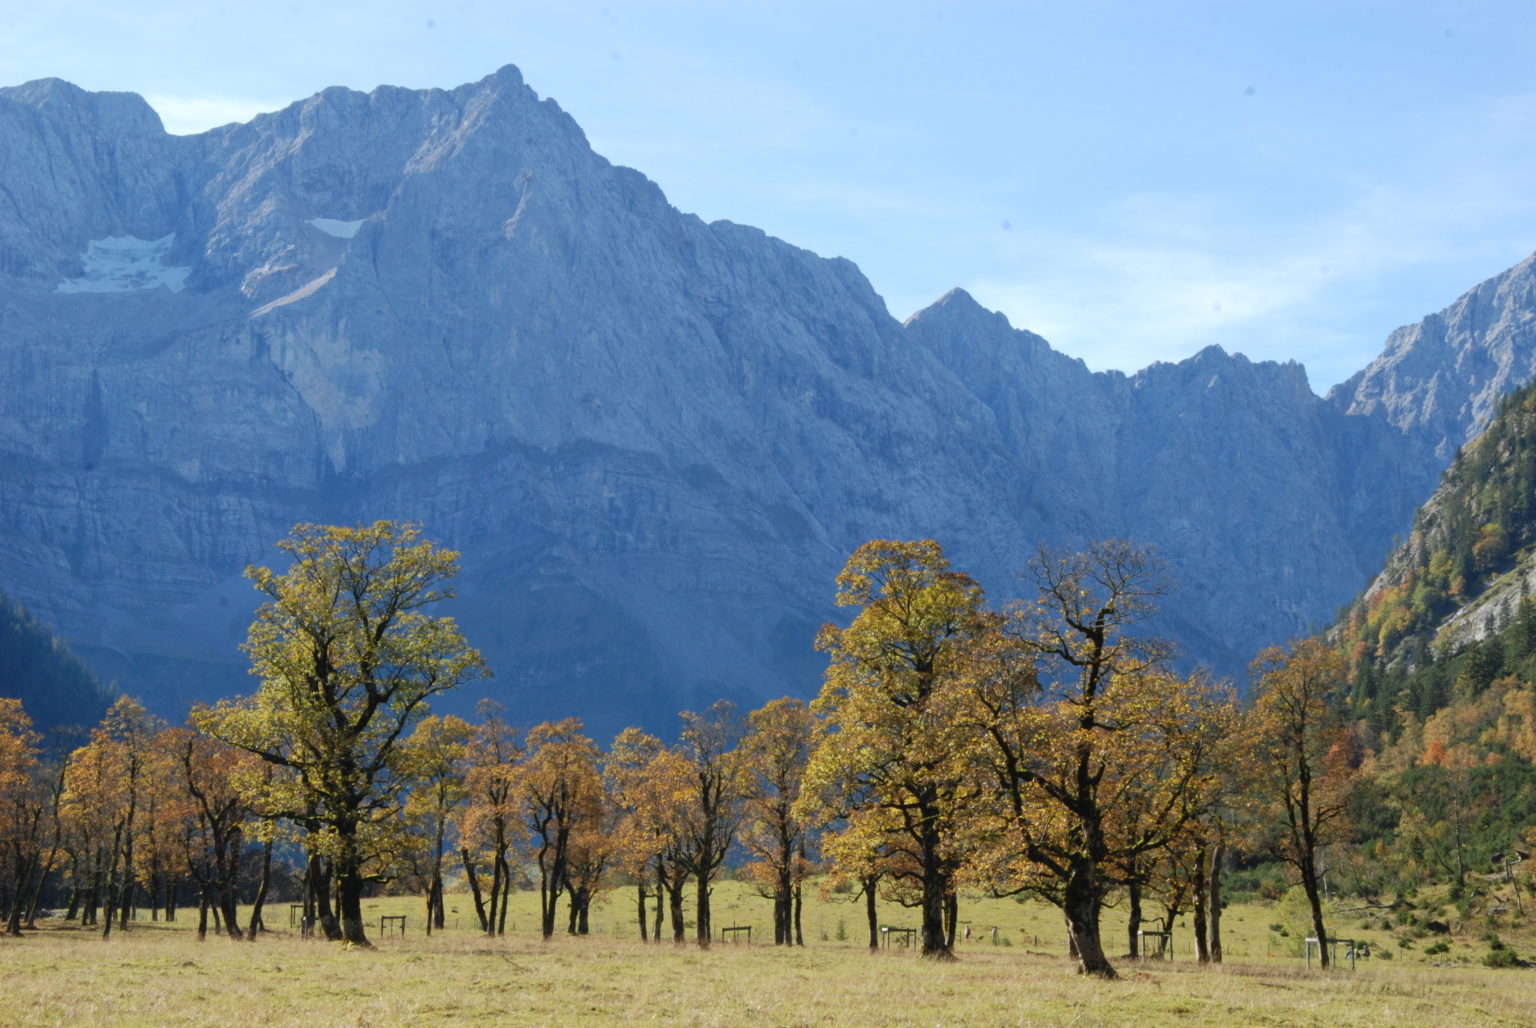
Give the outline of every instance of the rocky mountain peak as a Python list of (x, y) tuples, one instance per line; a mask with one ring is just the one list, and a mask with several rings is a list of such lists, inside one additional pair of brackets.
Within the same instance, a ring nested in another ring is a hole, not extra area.
[(1536, 260), (1534, 256), (1471, 289), (1448, 308), (1392, 333), (1381, 355), (1366, 368), (1329, 392), (1329, 401), (1348, 414), (1383, 418), (1403, 431), (1434, 438), (1437, 458), (1446, 461), (1491, 419), (1499, 398), (1536, 374)]
[(110, 138), (132, 135), (165, 135), (161, 118), (140, 95), (129, 92), (90, 92), (59, 78), (45, 78), (10, 87), (0, 87), (0, 97), (34, 109), (75, 129)]
[(980, 320), (993, 321), (1000, 319), (1006, 324), (1007, 320), (1005, 315), (982, 307), (967, 290), (954, 286), (929, 306), (912, 314), (908, 319), (907, 325), (920, 318), (947, 318), (955, 322)]
[[(48, 618), (104, 673), (177, 714), (179, 703), (247, 688), (237, 646), (255, 600), (241, 569), (277, 558), (271, 546), (295, 524), (409, 517), (465, 556), (456, 614), (498, 674), (494, 687), (523, 720), (581, 713), (598, 732), (710, 702), (814, 691), (821, 665), (810, 641), (832, 609), (833, 578), (850, 551), (871, 537), (932, 538), (1003, 598), (1039, 541), (1069, 547), (1112, 535), (1157, 545), (1183, 585), (1161, 626), (1196, 660), (1237, 673), (1259, 645), (1293, 636), (1352, 595), (1438, 474), (1436, 425), (1313, 397), (1299, 365), (1252, 361), (1215, 349), (1131, 375), (1095, 372), (956, 289), (900, 325), (851, 262), (825, 259), (747, 226), (679, 214), (653, 182), (592, 152), (576, 123), (508, 68), (457, 90), (328, 90), (274, 113), (189, 138), (143, 132), (135, 104), (45, 85), (0, 93), (0, 585)], [(1491, 316), (1455, 310), (1417, 335), (1463, 353), (1514, 343), (1536, 302), (1509, 282)], [(1430, 379), (1447, 410), (1471, 401), (1450, 372)], [(1406, 374), (1366, 397), (1419, 389)]]
[(533, 91), (527, 86), (519, 68), (510, 62), (475, 83), (459, 87), (458, 91), (483, 91), (492, 90), (512, 94), (526, 94), (533, 97)]
[(1209, 345), (1183, 361), (1155, 363), (1131, 377), (1131, 387), (1137, 389), (1169, 389), (1191, 395), (1201, 391), (1249, 394), (1257, 403), (1289, 405), (1299, 410), (1312, 408), (1318, 400), (1311, 390), (1305, 368), (1296, 361), (1253, 361), (1241, 353), (1229, 353), (1219, 345)]

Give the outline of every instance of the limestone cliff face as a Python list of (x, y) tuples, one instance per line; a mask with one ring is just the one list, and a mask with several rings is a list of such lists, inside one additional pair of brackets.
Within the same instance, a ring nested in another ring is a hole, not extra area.
[(1184, 652), (1229, 674), (1240, 675), (1260, 640), (1280, 641), (1328, 615), (1379, 561), (1393, 527), (1410, 519), (1415, 498), (1430, 487), (1396, 468), (1408, 448), (1402, 436), (1376, 419), (1347, 417), (1313, 395), (1300, 365), (1250, 361), (1211, 347), (1178, 364), (1158, 363), (1134, 375), (1095, 374), (957, 292), (907, 322), (908, 330), (931, 347), (994, 412), (1020, 479), (1028, 484), (1028, 511), (1049, 538), (1069, 546), (1093, 537), (1122, 536), (1156, 546), (1170, 565), (1179, 590), (1168, 602), (1160, 627), (1183, 644)]
[(1448, 308), (1414, 325), (1398, 329), (1389, 336), (1383, 353), (1366, 368), (1332, 390), (1329, 397), (1336, 407), (1351, 414), (1383, 417), (1405, 433), (1434, 445), (1442, 466), (1492, 418), (1500, 397), (1536, 376), (1536, 259), (1535, 255), (1470, 290)]
[(240, 573), (296, 522), (410, 517), (465, 554), (457, 614), (499, 676), (490, 687), (521, 718), (581, 713), (603, 731), (635, 718), (665, 729), (675, 710), (728, 695), (746, 702), (815, 689), (821, 662), (810, 646), (846, 554), (867, 538), (933, 536), (1000, 596), (1039, 541), (1069, 546), (1112, 533), (1159, 545), (1182, 585), (1164, 622), (1193, 658), (1235, 671), (1255, 648), (1320, 620), (1356, 591), (1439, 473), (1437, 426), (1316, 399), (1297, 365), (1258, 364), (1214, 350), (1134, 375), (1096, 375), (955, 292), (902, 326), (850, 262), (823, 259), (750, 228), (679, 214), (644, 176), (594, 155), (574, 121), (507, 70), (456, 91), (328, 90), (283, 111), (193, 137), (167, 137), (143, 101), (45, 81), (0, 92), (0, 585), (57, 625), (104, 673), (167, 708), (247, 687), (237, 649), (254, 600)]

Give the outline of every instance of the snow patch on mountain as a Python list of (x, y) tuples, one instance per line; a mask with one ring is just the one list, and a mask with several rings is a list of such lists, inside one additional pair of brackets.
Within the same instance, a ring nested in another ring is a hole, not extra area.
[(60, 282), (55, 290), (60, 293), (119, 293), (149, 290), (164, 286), (172, 292), (181, 292), (191, 271), (191, 267), (166, 265), (165, 261), (176, 238), (173, 233), (154, 240), (146, 240), (130, 236), (111, 237), (88, 241), (86, 251), (81, 255), (83, 270), (80, 276)]
[(322, 232), (336, 238), (353, 239), (366, 219), (345, 220), (317, 217), (308, 220), (308, 224)]

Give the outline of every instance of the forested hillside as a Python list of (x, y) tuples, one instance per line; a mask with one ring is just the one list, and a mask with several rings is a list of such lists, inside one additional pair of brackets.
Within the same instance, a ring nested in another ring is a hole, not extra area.
[[(1527, 387), (1506, 397), (1489, 428), (1460, 452), (1443, 477), (1440, 488), (1419, 512), (1409, 539), (1394, 554), (1370, 590), (1349, 610), (1346, 628), (1357, 660), (1421, 663), (1414, 645), (1428, 642), (1450, 615), (1477, 602), (1506, 575), (1522, 567), (1536, 532), (1536, 393)], [(1506, 624), (1513, 610), (1508, 603), (1496, 621)]]
[(1367, 783), (1356, 800), (1356, 831), (1365, 853), (1394, 858), (1386, 864), (1408, 874), (1443, 874), (1461, 888), (1473, 871), (1487, 871), (1497, 857), (1524, 847), (1536, 804), (1536, 604), (1531, 594), (1531, 570), (1536, 541), (1536, 390), (1527, 387), (1507, 397), (1487, 430), (1459, 453), (1433, 497), (1419, 512), (1413, 529), (1367, 592), (1343, 613), (1333, 639), (1352, 664), (1350, 703), (1367, 753)]
[(99, 720), (111, 701), (111, 694), (75, 654), (50, 630), (30, 615), (23, 606), (0, 592), (0, 697), (20, 698), (40, 728), (51, 729), (74, 725), (91, 726)]

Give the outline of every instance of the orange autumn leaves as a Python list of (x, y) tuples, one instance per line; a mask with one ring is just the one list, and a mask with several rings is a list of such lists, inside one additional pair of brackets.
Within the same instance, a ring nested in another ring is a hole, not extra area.
[(825, 684), (813, 708), (822, 720), (801, 803), (834, 825), (827, 849), (856, 878), (882, 876), (889, 892), (921, 908), (923, 954), (947, 958), (953, 943), (955, 894), (961, 886), (1040, 894), (1062, 907), (1084, 972), (1113, 975), (1098, 936), (1098, 920), (1106, 897), (1136, 861), (1153, 859), (1207, 820), (1221, 790), (1216, 765), (1234, 714), (1231, 699), (1198, 679), (1177, 676), (1168, 666), (1166, 648), (1129, 631), (1150, 614), (1161, 585), (1155, 561), (1124, 543), (1102, 543), (1079, 555), (1042, 552), (1027, 571), (1038, 589), (1035, 600), (998, 611), (987, 607), (978, 583), (950, 566), (937, 543), (877, 540), (860, 547), (839, 577), (838, 603), (859, 608), (849, 628), (825, 627), (817, 643), (831, 658)]
[[(1099, 932), (1100, 913), (1114, 890), (1197, 879), (1244, 815), (1261, 804), (1255, 761), (1285, 728), (1280, 715), (1240, 719), (1230, 694), (1172, 668), (1167, 647), (1144, 630), (1164, 592), (1160, 568), (1148, 553), (1121, 542), (1098, 543), (1081, 553), (1040, 552), (1024, 571), (1033, 593), (1025, 602), (992, 607), (973, 578), (951, 567), (937, 542), (876, 540), (857, 549), (837, 579), (837, 602), (853, 611), (847, 627), (825, 626), (816, 640), (829, 664), (815, 704), (784, 698), (741, 717), (729, 702), (685, 714), (675, 745), (632, 727), (604, 751), (574, 718), (519, 729), (500, 708), (484, 707), (477, 722), (427, 715), (426, 700), (485, 670), (452, 623), (425, 613), (447, 590), (458, 556), (422, 541), (415, 527), (383, 523), (344, 530), (302, 525), (284, 545), (295, 567), (283, 575), (252, 569), (268, 598), (247, 645), (264, 686), (256, 696), (197, 713), (197, 726), (233, 745), (178, 729), (167, 768), (133, 742), (162, 730), (125, 707), (72, 762), (64, 778), (62, 811), (77, 828), (50, 852), (81, 882), (117, 891), (100, 906), (120, 905), (122, 890), (177, 874), (190, 877), (230, 923), (240, 847), (283, 831), (306, 848), (310, 871), (409, 884), (427, 896), (428, 924), (442, 924), (444, 876), (463, 873), (483, 932), (505, 932), (510, 890), (538, 884), (541, 930), (583, 932), (593, 897), (620, 884), (633, 888), (642, 935), (683, 939), (686, 889), (699, 943), (709, 944), (709, 888), (730, 857), (773, 903), (776, 942), (799, 942), (799, 893), (814, 871), (921, 909), (923, 952), (950, 956), (961, 891), (1032, 892), (1060, 906), (1082, 971), (1113, 975)], [(33, 780), (25, 726), (0, 708), (0, 803), (16, 768)], [(1316, 776), (1334, 781), (1347, 753), (1327, 750)]]

